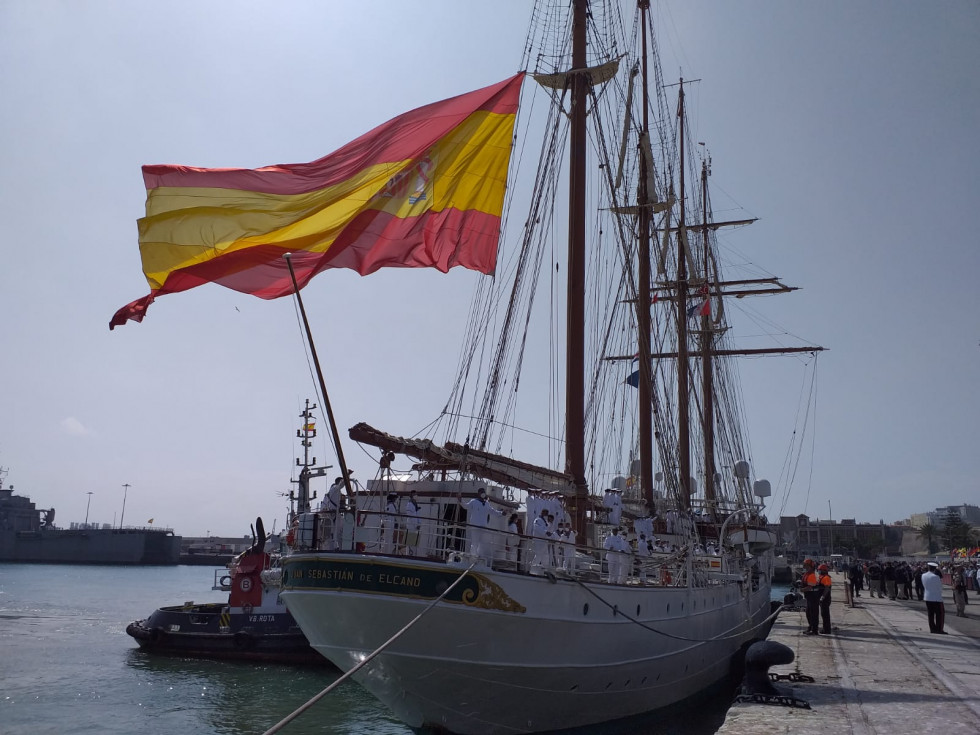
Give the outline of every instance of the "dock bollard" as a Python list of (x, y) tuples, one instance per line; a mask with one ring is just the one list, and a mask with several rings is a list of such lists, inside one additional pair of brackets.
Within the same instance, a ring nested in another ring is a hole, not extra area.
[(784, 677), (768, 673), (769, 666), (792, 663), (795, 658), (794, 652), (786, 645), (773, 641), (760, 641), (751, 645), (746, 652), (743, 682), (739, 693), (735, 698), (733, 704), (752, 704), (777, 705), (810, 710), (810, 704), (805, 700), (797, 699), (791, 691), (783, 691), (773, 685), (772, 680), (776, 678), (785, 678), (795, 681), (813, 681), (812, 677), (796, 673)]
[(774, 665), (782, 665), (792, 663), (795, 657), (793, 650), (784, 644), (774, 641), (758, 641), (750, 646), (745, 655), (744, 677), (741, 688), (741, 693), (747, 695), (756, 695), (779, 696), (785, 694), (772, 684), (768, 669)]

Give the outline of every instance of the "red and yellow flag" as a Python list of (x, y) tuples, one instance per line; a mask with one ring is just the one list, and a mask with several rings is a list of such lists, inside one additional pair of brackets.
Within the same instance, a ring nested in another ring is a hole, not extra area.
[(456, 265), (490, 274), (494, 270), (515, 118), (523, 72), (498, 84), (419, 108), (394, 118), (325, 157), (311, 163), (278, 165), (255, 169), (206, 169), (174, 165), (143, 166), (147, 195), (146, 216), (138, 221), (141, 259), (151, 293), (115, 312), (109, 329), (131, 320), (140, 322), (156, 296), (182, 291), (210, 282), (270, 300), (293, 292), (288, 267), (282, 256), (289, 252), (299, 287), (305, 286), (315, 274), (329, 268), (350, 268), (365, 276), (383, 267), (434, 267), (444, 272)]

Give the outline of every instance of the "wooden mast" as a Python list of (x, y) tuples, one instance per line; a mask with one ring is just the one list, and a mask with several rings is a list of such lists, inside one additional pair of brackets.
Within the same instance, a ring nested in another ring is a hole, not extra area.
[(677, 260), (677, 341), (678, 433), (678, 501), (681, 509), (686, 510), (690, 508), (691, 495), (690, 490), (691, 465), (690, 458), (689, 395), (689, 358), (687, 312), (688, 304), (688, 286), (685, 205), (685, 160), (684, 95), (683, 78), (680, 78), (678, 104), (679, 130), (679, 210)]
[(587, 67), (586, 28), (588, 13), (588, 0), (574, 0), (572, 27), (572, 55), (569, 163), (570, 191), (567, 293), (566, 416), (566, 472), (571, 475), (576, 487), (574, 514), (575, 526), (580, 538), (585, 538), (588, 491), (585, 478), (584, 433), (585, 427), (584, 404), (585, 399), (584, 360), (585, 243), (586, 161), (586, 104), (591, 80)]
[[(638, 200), (639, 207), (638, 222), (638, 286), (636, 312), (639, 341), (638, 420), (639, 424), (640, 488), (649, 508), (653, 509), (653, 489), (652, 367), (650, 355), (651, 311), (650, 243), (651, 193), (648, 189), (649, 163), (645, 150), (640, 150), (639, 165)], [(642, 71), (642, 126), (640, 144), (649, 146), (648, 50), (647, 45), (647, 15), (650, 0), (638, 0), (641, 13)]]
[[(713, 374), (713, 333), (711, 312), (710, 306), (702, 311), (700, 336), (702, 371), (703, 442), (704, 460), (704, 493), (706, 509), (711, 520), (715, 520), (717, 516), (715, 482)], [(702, 218), (704, 293), (705, 303), (710, 305), (711, 291), (709, 284), (710, 264), (710, 248), (708, 222), (707, 180), (709, 171), (706, 159), (702, 164), (701, 178), (703, 211)]]

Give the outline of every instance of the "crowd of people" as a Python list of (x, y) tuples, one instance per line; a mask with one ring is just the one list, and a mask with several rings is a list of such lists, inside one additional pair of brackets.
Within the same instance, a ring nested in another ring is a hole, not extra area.
[[(455, 534), (454, 548), (465, 549), (471, 557), (483, 559), (488, 564), (498, 561), (513, 562), (530, 571), (563, 570), (570, 573), (575, 572), (577, 535), (561, 497), (554, 493), (529, 492), (527, 500), (528, 520), (526, 526), (519, 514), (492, 505), (485, 488), (478, 488), (476, 497), (456, 501), (465, 514), (458, 515), (463, 527), (451, 523), (446, 527)], [(657, 582), (670, 585), (673, 581), (664, 558), (685, 551), (672, 541), (678, 531), (693, 524), (687, 515), (671, 511), (664, 517), (651, 516), (633, 520), (631, 529), (624, 524), (611, 524), (602, 543), (605, 576), (610, 582), (623, 584), (631, 577), (647, 583), (649, 570), (657, 570)], [(424, 513), (416, 493), (402, 494), (391, 492), (386, 495), (383, 510), (376, 514), (378, 524), (377, 549), (380, 553), (413, 556), (421, 552)], [(317, 536), (321, 548), (332, 550), (339, 547), (347, 507), (343, 478), (337, 477), (319, 503), (320, 531)], [(609, 489), (604, 497), (601, 521), (621, 520), (620, 491)], [(696, 557), (718, 556), (720, 552), (715, 543), (696, 543), (693, 552)], [(358, 525), (368, 522), (368, 514), (358, 513)]]
[[(945, 608), (942, 597), (944, 578), (948, 577), (949, 583), (953, 590), (953, 598), (957, 616), (965, 617), (971, 589), (980, 597), (980, 585), (977, 562), (938, 562), (874, 561), (856, 561), (841, 571), (846, 575), (852, 598), (858, 598), (866, 590), (870, 597), (893, 600), (915, 600), (926, 602), (930, 632), (945, 635)], [(829, 565), (825, 564), (816, 565), (812, 559), (805, 559), (803, 572), (798, 585), (803, 594), (806, 605), (807, 628), (805, 634), (811, 635), (831, 633), (830, 609), (832, 582)]]

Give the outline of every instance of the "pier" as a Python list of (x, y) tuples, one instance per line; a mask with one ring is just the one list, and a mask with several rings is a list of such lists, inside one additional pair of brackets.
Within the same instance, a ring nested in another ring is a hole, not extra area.
[(792, 664), (772, 667), (769, 672), (783, 677), (795, 673), (814, 678), (812, 683), (781, 679), (773, 683), (786, 695), (809, 703), (809, 708), (738, 702), (730, 710), (717, 735), (771, 735), (776, 732), (797, 735), (862, 735), (916, 733), (941, 733), (945, 735), (974, 735), (980, 731), (980, 597), (971, 590), (965, 618), (956, 617), (950, 588), (944, 588), (946, 635), (930, 634), (924, 602), (871, 598), (865, 589), (850, 607), (844, 601), (845, 574), (833, 575), (832, 635), (806, 636), (805, 612), (784, 610), (777, 619), (769, 638), (792, 648), (796, 657)]

